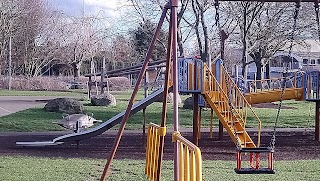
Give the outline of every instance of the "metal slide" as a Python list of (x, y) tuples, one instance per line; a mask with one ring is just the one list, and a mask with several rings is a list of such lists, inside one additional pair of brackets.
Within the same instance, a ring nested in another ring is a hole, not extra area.
[[(16, 146), (49, 146), (61, 144), (64, 142), (74, 141), (78, 141), (90, 138), (101, 134), (107, 130), (120, 123), (125, 113), (125, 111), (123, 111), (110, 119), (104, 122), (98, 126), (88, 130), (81, 132), (77, 133), (73, 133), (57, 137), (51, 141), (35, 142), (16, 142)], [(162, 96), (164, 88), (161, 88), (156, 91), (147, 97), (140, 101), (134, 104), (131, 110), (130, 115), (130, 116), (134, 114), (153, 103), (159, 96)]]

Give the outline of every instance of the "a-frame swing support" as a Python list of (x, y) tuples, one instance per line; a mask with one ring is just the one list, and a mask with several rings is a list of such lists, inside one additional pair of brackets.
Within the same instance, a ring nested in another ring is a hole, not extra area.
[[(178, 64), (177, 47), (177, 14), (178, 0), (170, 0), (165, 6), (161, 16), (154, 35), (150, 45), (145, 59), (137, 80), (136, 84), (124, 115), (115, 141), (110, 154), (108, 158), (101, 177), (100, 180), (103, 181), (106, 179), (109, 168), (110, 170), (111, 163), (114, 157), (124, 130), (125, 126), (130, 114), (130, 112), (136, 99), (136, 96), (143, 78), (147, 69), (148, 64), (150, 60), (158, 35), (159, 37), (160, 30), (165, 19), (167, 11), (170, 9), (171, 10), (170, 23), (170, 30), (168, 45), (168, 49), (166, 65), (167, 71), (169, 70), (171, 57), (173, 64), (172, 72), (173, 82), (173, 96), (174, 100), (173, 105), (174, 119), (173, 117), (174, 127), (174, 131), (178, 131), (179, 126), (178, 119), (178, 73), (177, 68)], [(179, 180), (179, 175), (178, 144), (176, 141), (174, 144), (174, 179), (175, 181)], [(165, 99), (163, 105), (164, 105), (162, 113), (163, 119), (161, 125), (165, 125), (166, 107), (167, 107), (166, 102), (168, 91), (168, 85), (169, 75), (168, 71), (166, 73), (166, 80), (164, 94)], [(160, 143), (162, 144), (159, 149), (163, 149), (163, 137)], [(157, 172), (158, 177), (157, 180), (161, 179), (160, 178), (160, 171)], [(161, 150), (160, 154), (162, 154), (164, 150)], [(162, 159), (162, 155), (158, 158)], [(159, 162), (159, 166), (161, 166), (161, 162)], [(159, 171), (162, 168), (158, 167)]]

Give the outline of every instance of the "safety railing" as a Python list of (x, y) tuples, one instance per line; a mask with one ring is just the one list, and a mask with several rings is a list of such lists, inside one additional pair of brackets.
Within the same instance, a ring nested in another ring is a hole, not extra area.
[[(221, 65), (220, 74), (220, 78), (219, 82), (210, 70), (207, 65), (204, 65), (204, 83), (204, 89), (205, 93), (216, 92), (212, 98), (216, 106), (220, 108), (220, 112), (224, 114), (232, 123), (235, 116), (240, 123), (244, 130), (245, 129), (248, 121), (249, 114), (250, 112), (252, 117), (250, 120), (254, 121), (253, 124), (257, 124), (258, 129), (257, 132), (258, 138), (256, 146), (260, 148), (261, 125), (261, 121), (256, 114), (238, 87), (224, 67)], [(246, 140), (243, 140), (245, 146), (246, 144)], [(246, 139), (246, 137), (243, 138)]]
[(302, 88), (303, 86), (303, 75), (305, 75), (301, 72), (295, 72), (285, 77), (277, 78), (258, 80), (247, 80), (247, 93), (260, 92), (268, 91), (281, 90), (282, 88), (284, 79), (286, 79), (285, 88)]
[(165, 136), (166, 132), (166, 127), (161, 127), (158, 125), (151, 123), (150, 122), (148, 129), (147, 139), (146, 158), (145, 173), (148, 179), (152, 181), (157, 180), (158, 180), (157, 176), (158, 168), (159, 160), (160, 154), (159, 156), (160, 136)]
[(173, 142), (178, 142), (179, 148), (179, 180), (184, 181), (201, 181), (202, 179), (202, 158), (200, 149), (188, 140), (182, 136), (181, 136), (179, 132), (175, 131), (177, 132), (173, 132), (172, 137)]

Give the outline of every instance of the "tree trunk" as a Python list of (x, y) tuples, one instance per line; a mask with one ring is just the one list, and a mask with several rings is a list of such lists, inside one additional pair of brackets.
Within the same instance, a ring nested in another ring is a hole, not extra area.
[(74, 77), (74, 81), (76, 81), (76, 79), (80, 76), (80, 72), (81, 62), (75, 62), (72, 64), (73, 68), (74, 72), (73, 70)]
[(264, 78), (269, 79), (270, 79), (270, 64), (268, 64), (270, 63), (266, 64), (266, 77)]
[(256, 62), (255, 60), (256, 69), (257, 67), (256, 78), (257, 80), (261, 80), (262, 76), (262, 67), (263, 67), (260, 61), (258, 59)]
[[(263, 67), (261, 63), (261, 61), (257, 60), (255, 60), (256, 70), (257, 68), (256, 73), (256, 80), (257, 80), (261, 80), (262, 68)], [(259, 81), (256, 83), (257, 88), (260, 89), (262, 88), (261, 82)]]
[(241, 72), (244, 79), (247, 79), (246, 71), (246, 67), (247, 65), (245, 61), (242, 61), (242, 72)]
[(184, 57), (184, 50), (182, 40), (182, 35), (180, 27), (178, 30), (178, 37), (177, 42), (178, 46), (179, 54), (180, 57)]

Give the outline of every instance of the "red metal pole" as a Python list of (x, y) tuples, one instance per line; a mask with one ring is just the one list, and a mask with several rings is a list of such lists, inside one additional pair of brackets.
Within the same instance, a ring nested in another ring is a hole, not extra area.
[[(166, 65), (165, 82), (163, 96), (162, 116), (161, 127), (165, 127), (166, 125), (167, 103), (169, 86), (169, 75), (171, 68), (170, 69), (171, 65), (170, 66), (172, 55), (172, 37), (173, 33), (172, 28), (172, 13), (171, 11), (170, 19), (169, 30), (168, 45), (167, 56)], [(160, 136), (159, 154), (158, 167), (156, 178), (156, 179), (154, 180), (159, 181), (161, 176), (163, 154), (164, 142), (164, 136)]]
[(141, 83), (151, 57), (153, 49), (154, 49), (155, 43), (159, 34), (163, 23), (166, 16), (167, 9), (166, 7), (163, 11), (156, 30), (151, 43), (143, 65), (141, 71), (139, 75), (132, 95), (127, 108), (124, 116), (123, 117), (119, 130), (111, 152), (106, 164), (104, 168), (104, 170), (100, 180), (103, 181), (106, 179), (107, 173), (111, 165), (111, 163), (113, 159), (117, 149), (124, 130), (126, 123), (128, 119), (134, 102)]
[[(194, 93), (193, 96), (193, 143), (197, 146), (198, 146), (198, 142), (199, 136), (198, 138), (199, 126), (199, 104), (198, 99), (199, 101), (199, 95), (198, 93)], [(198, 78), (197, 71), (197, 62), (198, 61), (194, 60), (194, 69), (193, 73), (194, 73), (193, 79), (194, 85), (193, 84), (194, 88), (193, 90), (197, 90), (197, 84), (199, 80), (196, 79)]]
[(241, 152), (239, 151), (238, 150), (236, 156), (237, 154), (237, 169), (240, 170), (241, 168)]
[[(173, 94), (174, 100), (173, 104), (174, 120), (173, 118), (174, 126), (174, 131), (178, 131), (179, 127), (178, 112), (178, 65), (177, 46), (177, 14), (178, 0), (171, 0), (171, 4), (172, 22), (173, 40), (172, 38), (173, 44), (173, 90)], [(174, 145), (174, 181), (179, 181), (179, 161), (178, 142), (175, 142)]]

